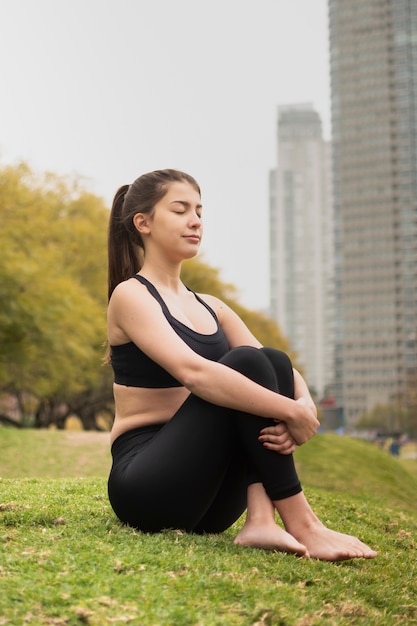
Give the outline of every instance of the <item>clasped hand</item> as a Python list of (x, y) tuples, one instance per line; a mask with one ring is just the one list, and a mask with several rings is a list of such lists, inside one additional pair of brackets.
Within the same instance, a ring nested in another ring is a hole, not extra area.
[(314, 405), (307, 404), (305, 398), (299, 398), (296, 402), (303, 407), (298, 416), (289, 423), (284, 421), (274, 420), (274, 424), (265, 428), (260, 432), (259, 441), (267, 448), (282, 454), (290, 454), (294, 452), (297, 446), (301, 445), (308, 441), (317, 431), (319, 426)]

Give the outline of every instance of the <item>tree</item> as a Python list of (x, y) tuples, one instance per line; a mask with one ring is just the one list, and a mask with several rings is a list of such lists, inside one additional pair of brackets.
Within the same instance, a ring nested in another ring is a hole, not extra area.
[(357, 424), (358, 428), (372, 428), (383, 434), (401, 433), (406, 434), (412, 438), (417, 438), (417, 375), (410, 376), (407, 386), (403, 391), (394, 398), (390, 403), (383, 405), (377, 405), (361, 417)]
[[(106, 333), (107, 279), (107, 226), (109, 213), (102, 200), (86, 191), (78, 181), (50, 174), (36, 175), (25, 163), (0, 169), (0, 244), (2, 251), (0, 270), (0, 422), (26, 426), (64, 428), (67, 417), (77, 415), (86, 429), (99, 428), (99, 417), (111, 425), (113, 410), (111, 367), (103, 365)], [(219, 278), (219, 271), (196, 259), (184, 263), (183, 280), (195, 292), (216, 294), (236, 311), (262, 343), (290, 352), (288, 343), (275, 323), (260, 312), (249, 311), (238, 303), (236, 289)]]
[(75, 184), (49, 174), (39, 179), (25, 164), (15, 167), (8, 167), (0, 171), (0, 243), (3, 253), (0, 269), (0, 339), (2, 347), (0, 361), (0, 389), (4, 395), (15, 394), (21, 409), (21, 421), (31, 424), (56, 422), (56, 407), (66, 405), (70, 399), (89, 389), (100, 387), (103, 376), (102, 357), (105, 337), (106, 237), (107, 210), (102, 202), (84, 191)]

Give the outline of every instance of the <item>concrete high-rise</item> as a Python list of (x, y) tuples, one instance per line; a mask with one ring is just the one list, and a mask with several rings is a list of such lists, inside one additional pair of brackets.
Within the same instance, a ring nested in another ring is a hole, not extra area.
[(417, 381), (417, 6), (416, 0), (329, 0), (330, 55), (334, 197), (335, 219), (337, 340), (336, 365), (337, 390), (345, 410), (345, 419), (351, 426), (366, 411), (378, 404), (400, 402), (401, 395), (412, 380)]
[(321, 119), (311, 105), (304, 104), (278, 108), (277, 146), (277, 167), (270, 174), (270, 315), (275, 319), (297, 353), (309, 386), (320, 396), (324, 395), (326, 386), (333, 379), (332, 360), (333, 337), (332, 314), (333, 227), (331, 200), (331, 172), (330, 143), (323, 140)]

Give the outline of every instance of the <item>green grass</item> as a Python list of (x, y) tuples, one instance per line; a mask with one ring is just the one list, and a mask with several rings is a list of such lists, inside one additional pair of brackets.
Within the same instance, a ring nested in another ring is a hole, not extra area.
[(109, 442), (109, 433), (74, 431), (16, 429), (0, 427), (0, 476), (4, 478), (15, 478), (38, 477), (48, 478), (71, 477), (107, 477), (111, 461)]
[(375, 560), (332, 564), (233, 546), (233, 538), (243, 520), (222, 535), (201, 537), (170, 531), (155, 535), (140, 533), (119, 524), (107, 502), (106, 479), (110, 461), (106, 436), (1, 429), (0, 492), (0, 625), (66, 626), (123, 624), (151, 626), (277, 625), (281, 626), (344, 625), (392, 625), (417, 624), (417, 518), (416, 514), (417, 476), (400, 460), (394, 459), (370, 444), (330, 435), (318, 436), (297, 452), (297, 463), (308, 498), (323, 521), (333, 527), (359, 536), (381, 552)]

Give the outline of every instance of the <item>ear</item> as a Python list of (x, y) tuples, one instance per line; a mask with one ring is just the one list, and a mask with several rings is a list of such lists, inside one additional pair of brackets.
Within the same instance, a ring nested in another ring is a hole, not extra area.
[(150, 230), (149, 225), (149, 216), (145, 214), (141, 213), (137, 213), (133, 218), (133, 222), (135, 227), (140, 234), (149, 234)]

